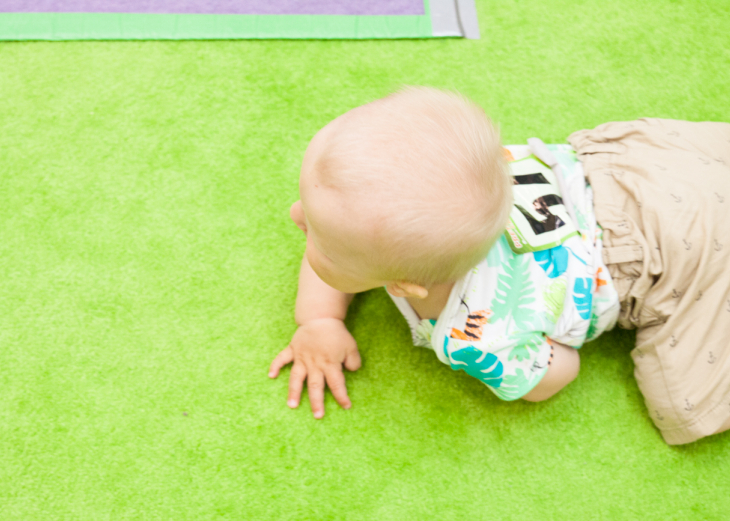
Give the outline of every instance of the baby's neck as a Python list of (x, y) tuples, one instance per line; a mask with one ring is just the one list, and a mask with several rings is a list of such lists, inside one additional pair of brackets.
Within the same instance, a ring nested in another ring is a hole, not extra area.
[(439, 315), (446, 305), (451, 291), (455, 283), (453, 282), (432, 286), (429, 290), (428, 295), (425, 299), (421, 299), (410, 297), (406, 299), (418, 315), (420, 319), (438, 319)]

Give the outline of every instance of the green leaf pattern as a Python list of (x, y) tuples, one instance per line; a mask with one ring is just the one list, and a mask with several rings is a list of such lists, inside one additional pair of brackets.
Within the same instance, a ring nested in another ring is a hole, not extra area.
[(533, 259), (532, 255), (520, 254), (509, 258), (502, 262), (496, 291), (490, 307), (493, 311), (492, 322), (503, 320), (512, 319), (516, 328), (522, 330), (534, 329), (536, 311), (528, 305), (535, 302), (535, 285), (530, 277), (531, 273), (530, 266)]
[(436, 320), (428, 319), (422, 319), (419, 323), (415, 331), (415, 339), (414, 343), (416, 346), (428, 348), (432, 349), (432, 345), (431, 342)]
[(540, 347), (545, 343), (545, 337), (540, 333), (530, 333), (526, 334), (522, 333), (514, 333), (512, 338), (516, 343), (508, 355), (508, 360), (516, 359), (519, 361), (527, 360), (535, 353), (539, 352)]
[(543, 297), (546, 309), (546, 317), (554, 324), (556, 323), (563, 310), (564, 306), (565, 296), (567, 288), (566, 277), (561, 276), (545, 286), (543, 290)]

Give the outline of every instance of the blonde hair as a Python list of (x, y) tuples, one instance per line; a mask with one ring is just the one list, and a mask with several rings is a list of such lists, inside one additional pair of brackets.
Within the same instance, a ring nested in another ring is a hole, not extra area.
[(389, 96), (353, 110), (340, 117), (315, 165), (322, 182), (347, 195), (353, 195), (351, 208), (369, 223), (373, 241), (366, 260), (381, 280), (403, 280), (427, 287), (457, 280), (484, 259), (488, 251), (503, 231), (512, 206), (512, 182), (506, 167), (498, 131), (481, 108), (460, 94), (422, 87), (407, 87)]

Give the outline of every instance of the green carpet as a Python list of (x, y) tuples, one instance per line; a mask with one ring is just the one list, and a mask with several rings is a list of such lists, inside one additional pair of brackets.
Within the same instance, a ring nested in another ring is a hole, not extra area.
[(499, 402), (482, 383), (442, 365), (430, 352), (411, 346), (408, 327), (382, 288), (355, 297), (347, 322), (363, 353), (364, 367), (347, 377), (353, 409), (342, 411), (328, 394), (326, 418), (315, 422), (307, 405), (293, 411), (286, 407), (288, 369), (277, 381), (267, 378), (268, 363), (295, 333), (293, 311), (304, 236), (288, 219), (289, 205), (298, 198), (298, 169), (307, 142), (323, 124), (345, 111), (409, 83), (456, 89), (475, 99), (500, 123), (505, 143), (522, 143), (531, 136), (562, 143), (572, 131), (644, 116), (730, 122), (730, 5), (729, 1), (586, 1), (486, 0), (478, 3), (482, 40), (127, 42), (9, 43), (0, 44), (0, 458), (0, 517), (4, 520), (288, 519), (409, 520), (437, 519), (612, 520), (726, 519), (730, 510), (730, 434), (725, 433), (682, 447), (667, 447), (649, 419), (632, 373), (631, 332), (615, 331), (584, 347), (580, 377), (551, 401), (538, 404)]

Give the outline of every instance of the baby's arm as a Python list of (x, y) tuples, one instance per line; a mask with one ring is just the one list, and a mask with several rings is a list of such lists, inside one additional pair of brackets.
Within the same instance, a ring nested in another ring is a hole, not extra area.
[(546, 400), (551, 397), (575, 379), (578, 374), (580, 366), (579, 351), (548, 338), (548, 342), (554, 347), (552, 360), (547, 372), (537, 386), (524, 396), (523, 399), (534, 402)]
[(306, 379), (311, 406), (315, 418), (324, 417), (324, 391), (326, 382), (338, 403), (344, 408), (349, 408), (351, 404), (347, 393), (342, 366), (352, 371), (357, 370), (361, 364), (360, 356), (354, 339), (344, 325), (348, 307), (354, 296), (334, 289), (322, 281), (310, 266), (305, 254), (301, 267), (295, 313), (295, 320), (299, 327), (295, 333), (290, 343), (273, 361), (269, 370), (269, 376), (273, 378), (277, 377), (282, 367), (293, 362), (289, 383), (288, 406), (294, 408), (299, 405), (304, 380)]

